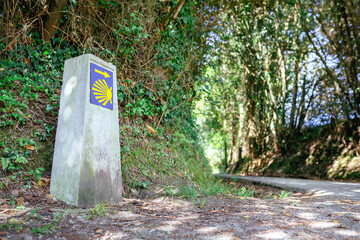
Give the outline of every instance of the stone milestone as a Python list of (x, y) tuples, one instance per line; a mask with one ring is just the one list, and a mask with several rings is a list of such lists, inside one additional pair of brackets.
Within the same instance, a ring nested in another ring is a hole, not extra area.
[(65, 61), (63, 80), (53, 162), (51, 180), (50, 193), (56, 198), (72, 205), (87, 206), (99, 203), (115, 203), (122, 200), (122, 185), (119, 134), (118, 106), (117, 95), (116, 72), (115, 66), (100, 59), (90, 54), (86, 54)]

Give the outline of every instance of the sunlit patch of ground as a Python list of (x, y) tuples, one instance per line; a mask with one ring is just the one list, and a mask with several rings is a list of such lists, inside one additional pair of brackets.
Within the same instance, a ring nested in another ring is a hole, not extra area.
[[(220, 196), (207, 197), (202, 199), (204, 203), (201, 207), (194, 203), (194, 199), (181, 199), (162, 196), (154, 199), (143, 200), (127, 198), (121, 203), (113, 205), (101, 205), (96, 213), (89, 208), (85, 209), (70, 206), (40, 194), (30, 198), (24, 194), (24, 202), (25, 210), (20, 210), (9, 203), (9, 199), (3, 199), (0, 211), (1, 224), (0, 237), (8, 239), (19, 239), (30, 236), (34, 239), (41, 238), (92, 239), (231, 239), (356, 239), (360, 237), (360, 202), (351, 200), (338, 200), (327, 198), (310, 197), (299, 193), (283, 199), (249, 197), (240, 199), (236, 197)], [(263, 189), (263, 191), (277, 191), (277, 189)], [(261, 186), (252, 186), (257, 188)]]

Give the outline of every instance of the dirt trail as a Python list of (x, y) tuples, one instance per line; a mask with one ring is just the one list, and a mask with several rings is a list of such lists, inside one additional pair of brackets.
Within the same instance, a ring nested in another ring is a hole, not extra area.
[[(166, 197), (162, 197), (146, 200), (128, 198), (116, 205), (102, 206), (96, 210), (83, 209), (69, 206), (59, 201), (55, 201), (48, 196), (35, 196), (33, 202), (29, 196), (24, 196), (27, 210), (19, 210), (15, 211), (4, 202), (0, 214), (1, 223), (4, 227), (0, 231), (0, 239), (126, 239), (268, 239), (360, 239), (360, 202), (353, 200), (342, 200), (330, 198), (321, 198), (295, 193), (290, 197), (282, 199), (236, 198), (223, 196), (205, 197), (195, 200), (189, 200)], [(31, 228), (36, 234), (31, 233)]]

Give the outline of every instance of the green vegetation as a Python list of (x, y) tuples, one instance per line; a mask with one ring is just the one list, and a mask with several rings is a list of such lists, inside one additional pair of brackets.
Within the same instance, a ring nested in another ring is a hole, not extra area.
[(38, 227), (33, 227), (30, 231), (35, 235), (51, 235), (55, 230), (57, 226), (61, 220), (62, 219), (62, 215), (58, 214), (54, 215), (54, 216), (50, 223), (44, 224), (41, 224), (41, 222), (44, 221), (44, 217), (38, 214), (36, 214), (36, 210), (31, 211), (31, 215), (35, 220), (39, 221), (39, 226), (40, 224), (42, 225)]
[[(19, 233), (24, 229), (23, 225), (25, 225), (27, 220), (28, 221), (34, 221), (36, 226), (29, 230), (35, 235), (51, 235), (55, 230), (62, 218), (62, 214), (55, 214), (53, 218), (50, 223), (45, 218), (39, 214), (37, 213), (37, 209), (33, 209), (30, 213), (30, 217), (28, 218), (24, 221), (17, 220), (16, 218), (12, 218), (5, 224), (0, 225), (0, 229), (6, 230), (9, 231), (9, 230), (14, 231)], [(47, 223), (42, 223), (45, 222)]]
[[(122, 148), (122, 166), (124, 187), (127, 192), (131, 193), (130, 188), (134, 191), (143, 191), (169, 195), (187, 197), (193, 188), (197, 189), (210, 187), (213, 178), (210, 169), (201, 149), (193, 138), (189, 137), (192, 134), (197, 134), (190, 128), (175, 127), (172, 129), (166, 129), (159, 127), (156, 133), (151, 133), (146, 126), (136, 126), (126, 125), (121, 128), (120, 132)], [(154, 186), (159, 188), (155, 190)]]
[(203, 71), (207, 81), (199, 88), (204, 92), (195, 109), (195, 113), (201, 134), (202, 144), (211, 160), (211, 165), (222, 171), (231, 173), (240, 172), (248, 174), (256, 173), (272, 175), (330, 178), (357, 178), (360, 171), (358, 166), (360, 113), (359, 48), (360, 42), (358, 33), (359, 19), (356, 11), (360, 9), (359, 2), (354, 0), (344, 1), (313, 1), (294, 0), (290, 1), (247, 1), (239, 3), (230, 1), (224, 5), (213, 39), (209, 39), (213, 46), (208, 53), (206, 60), (207, 64)]
[(349, 139), (343, 131), (333, 130), (329, 124), (324, 126), (308, 128), (294, 141), (292, 146), (289, 146), (289, 152), (282, 155), (269, 154), (261, 159), (256, 159), (242, 162), (241, 170), (238, 171), (246, 174), (256, 172), (262, 174), (276, 176), (274, 175), (311, 178), (316, 177), (325, 179), (329, 178), (338, 179), (358, 179), (360, 169), (357, 163), (359, 159), (357, 155), (358, 147), (353, 140)]
[(282, 190), (279, 194), (279, 198), (281, 199), (289, 197), (291, 194), (291, 192), (283, 191)]
[[(203, 56), (209, 46), (202, 43), (211, 29), (198, 31), (203, 20), (200, 13), (206, 4), (180, 1), (150, 2), (134, 1), (127, 3), (112, 1), (102, 1), (87, 3), (79, 1), (58, 1), (58, 6), (52, 1), (45, 2), (31, 1), (22, 2), (4, 1), (0, 5), (0, 31), (4, 37), (0, 39), (0, 137), (1, 176), (6, 176), (13, 182), (22, 184), (24, 189), (31, 189), (34, 182), (39, 182), (43, 173), (51, 170), (52, 158), (61, 90), (63, 66), (65, 60), (85, 53), (91, 53), (116, 65), (117, 69), (122, 165), (125, 191), (127, 195), (144, 190), (155, 193), (161, 188), (176, 185), (180, 195), (186, 197), (203, 188), (208, 191), (214, 180), (202, 151), (198, 144), (198, 138), (193, 118), (191, 114), (193, 103), (198, 94), (196, 87), (202, 80), (201, 69)], [(43, 25), (34, 24), (34, 15), (37, 22), (45, 21)], [(7, 16), (6, 12), (17, 13)], [(47, 14), (46, 8), (54, 14)], [(54, 13), (62, 11), (60, 16)], [(25, 30), (23, 22), (28, 24)], [(41, 229), (35, 230), (40, 233)]]
[[(251, 189), (241, 188), (221, 183), (212, 176), (213, 167), (220, 171), (309, 177), (359, 179), (359, 118), (360, 114), (359, 55), (358, 13), (359, 5), (355, 0), (314, 2), (296, 0), (284, 2), (278, 1), (219, 1), (189, 1), (183, 0), (155, 1), (67, 1), (63, 0), (35, 1), (15, 1), (5, 0), (0, 3), (0, 118), (0, 145), (1, 177), (7, 178), (0, 186), (5, 191), (7, 182), (20, 184), (24, 190), (33, 188), (35, 183), (41, 183), (41, 176), (51, 170), (54, 143), (61, 90), (64, 60), (89, 52), (117, 66), (121, 154), (124, 188), (127, 196), (136, 195), (140, 197), (164, 195), (192, 199), (196, 205), (203, 206), (202, 196), (221, 194), (242, 197), (249, 197), (262, 195)], [(33, 230), (40, 234), (51, 231), (51, 227)], [(279, 192), (279, 199), (289, 195)], [(11, 205), (15, 205), (15, 199), (11, 199)]]
[(108, 212), (108, 206), (107, 204), (99, 203), (100, 204), (96, 204), (94, 208), (92, 208), (88, 209), (89, 212), (90, 213), (85, 216), (85, 219), (90, 219), (96, 217), (96, 216), (103, 217), (107, 216)]
[(11, 230), (16, 232), (20, 232), (23, 228), (23, 225), (14, 219), (12, 219), (7, 223), (9, 224), (1, 224), (0, 227), (1, 230)]
[(27, 181), (31, 180), (38, 181), (43, 171), (50, 170), (56, 121), (56, 117), (59, 106), (61, 83), (59, 79), (62, 74), (64, 59), (75, 56), (79, 53), (72, 48), (65, 45), (61, 48), (54, 48), (51, 44), (38, 42), (40, 40), (33, 39), (34, 43), (38, 46), (28, 45), (18, 45), (9, 49), (9, 45), (5, 45), (4, 42), (0, 43), (0, 51), (2, 56), (0, 59), (1, 70), (0, 68), (0, 86), (1, 91), (0, 96), (0, 139), (1, 162), (3, 174), (10, 175), (20, 181)]
[(58, 220), (55, 221), (49, 224), (45, 224), (40, 227), (35, 227), (31, 229), (31, 232), (35, 235), (51, 235), (55, 230), (55, 226), (58, 222)]

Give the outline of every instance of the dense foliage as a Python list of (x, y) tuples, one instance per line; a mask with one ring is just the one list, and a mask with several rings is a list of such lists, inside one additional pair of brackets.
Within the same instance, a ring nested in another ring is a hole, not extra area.
[[(232, 172), (238, 167), (246, 171), (251, 167), (276, 169), (285, 166), (288, 173), (294, 173), (301, 169), (305, 172), (324, 177), (328, 176), (336, 161), (335, 155), (339, 155), (345, 147), (353, 148), (359, 142), (359, 100), (360, 40), (359, 31), (360, 21), (359, 14), (360, 6), (358, 1), (308, 1), (295, 0), (291, 1), (243, 1), (239, 3), (230, 2), (224, 8), (219, 27), (212, 37), (214, 48), (208, 55), (206, 73), (209, 79), (203, 87), (205, 93), (198, 106), (197, 111), (205, 142), (214, 149), (221, 149), (220, 154), (222, 168)], [(310, 129), (327, 124), (331, 125), (326, 134), (308, 136), (310, 132), (319, 133)], [(328, 136), (331, 140), (322, 142), (332, 143), (321, 147), (313, 140), (317, 137), (322, 139)], [(356, 163), (359, 152), (358, 147), (350, 156)], [(344, 170), (339, 176), (346, 176), (346, 164), (342, 163)], [(303, 143), (303, 138), (313, 142), (313, 146)], [(316, 147), (321, 153), (322, 157), (313, 154)], [(291, 155), (280, 163), (279, 156)], [(318, 166), (324, 167), (320, 174)], [(357, 167), (350, 171), (360, 171)]]
[[(187, 136), (191, 136), (192, 147), (200, 140), (211, 150), (211, 157), (218, 155), (221, 160), (220, 168), (233, 173), (237, 168), (248, 171), (255, 168), (285, 168), (289, 174), (303, 165), (308, 166), (301, 171), (324, 177), (334, 175), (344, 177), (360, 169), (344, 170), (351, 163), (358, 161), (358, 154), (360, 102), (359, 81), (360, 32), (359, 3), (354, 0), (305, 1), (301, 0), (279, 1), (234, 1), (142, 0), (128, 1), (106, 0), (25, 0), (17, 1), (5, 0), (0, 2), (0, 128), (0, 152), (3, 172), (10, 173), (22, 168), (41, 170), (50, 166), (59, 105), (59, 98), (64, 60), (86, 53), (91, 53), (116, 65), (121, 123), (134, 129), (142, 125), (142, 129), (169, 134), (176, 134), (175, 128), (186, 129)], [(134, 147), (123, 143), (127, 140), (122, 138), (123, 158), (130, 157)], [(198, 120), (201, 132), (200, 139), (195, 131), (194, 117)], [(339, 163), (337, 156), (348, 157), (345, 163)], [(327, 165), (321, 174), (316, 170)], [(317, 144), (316, 139), (323, 139)]]
[[(155, 174), (166, 170), (168, 176), (173, 171), (181, 171), (190, 180), (200, 183), (210, 177), (198, 145), (191, 110), (192, 103), (197, 96), (196, 86), (201, 80), (201, 59), (207, 47), (201, 39), (205, 38), (210, 31), (201, 24), (207, 16), (200, 16), (199, 12), (203, 8), (201, 2), (196, 3), (191, 1), (136, 1), (80, 0), (16, 1), (6, 0), (0, 2), (0, 128), (0, 139), (1, 175), (8, 175), (25, 180), (31, 185), (30, 179), (39, 178), (44, 170), (50, 170), (52, 157), (62, 81), (64, 60), (89, 52), (117, 66), (118, 93), (121, 125), (121, 149), (125, 186), (137, 183), (140, 178), (149, 178), (148, 171)], [(186, 142), (189, 153), (181, 147), (174, 152), (175, 156), (169, 157), (166, 151), (172, 148), (172, 138), (177, 139), (178, 146)], [(153, 138), (158, 139), (157, 144), (162, 147), (161, 151), (152, 145), (144, 147), (143, 140), (154, 142)], [(148, 151), (155, 151), (154, 155), (145, 154), (138, 149), (139, 145)]]
[[(99, 56), (117, 65), (119, 86), (119, 103), (124, 109), (124, 116), (135, 116), (148, 118), (161, 122), (175, 121), (176, 118), (184, 117), (188, 114), (183, 107), (190, 104), (194, 100), (195, 94), (194, 84), (199, 80), (197, 68), (202, 55), (205, 49), (199, 40), (206, 36), (207, 32), (203, 30), (197, 17), (198, 6), (191, 2), (179, 1), (133, 1), (125, 3), (120, 1), (2, 1), (0, 9), (2, 16), (1, 22), (2, 46), (2, 61), (18, 61), (23, 68), (41, 65), (40, 59), (37, 59), (37, 54), (43, 54), (44, 44), (40, 38), (46, 39), (45, 33), (52, 31), (46, 28), (50, 17), (54, 17), (51, 11), (53, 2), (63, 2), (63, 8), (53, 10), (61, 11), (61, 15), (56, 28), (58, 29), (45, 46), (52, 49), (48, 54), (47, 58), (54, 58), (47, 68), (28, 69), (28, 75), (36, 70), (45, 74), (56, 68), (59, 73), (57, 78), (58, 84), (61, 84), (62, 60), (71, 56), (71, 52), (66, 49), (70, 47), (77, 51), (73, 56), (88, 52)], [(35, 54), (31, 52), (40, 52)]]

